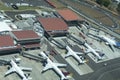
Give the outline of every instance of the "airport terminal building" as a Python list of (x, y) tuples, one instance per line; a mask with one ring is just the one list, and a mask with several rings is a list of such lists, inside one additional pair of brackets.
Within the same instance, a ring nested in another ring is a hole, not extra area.
[(20, 30), (18, 31), (11, 31), (11, 35), (15, 40), (17, 43), (18, 44), (19, 44), (23, 47), (27, 49), (34, 48), (39, 48), (40, 46), (40, 36), (39, 36), (32, 30)]
[(59, 36), (66, 35), (68, 32), (68, 25), (64, 22), (65, 21), (60, 18), (40, 18), (38, 19), (43, 28), (44, 28), (45, 32), (45, 36), (49, 37), (52, 36)]
[(18, 52), (20, 51), (21, 47), (21, 46), (16, 44), (13, 38), (9, 35), (1, 35), (0, 38), (0, 55), (3, 54), (11, 53)]
[(65, 22), (69, 25), (74, 25), (78, 23), (79, 22), (84, 21), (84, 19), (83, 18), (78, 16), (76, 13), (69, 9), (61, 9), (57, 10), (58, 13)]

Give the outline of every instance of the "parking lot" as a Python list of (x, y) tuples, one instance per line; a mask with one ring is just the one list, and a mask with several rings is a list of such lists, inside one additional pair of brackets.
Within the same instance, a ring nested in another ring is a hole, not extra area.
[(9, 5), (12, 4), (17, 4), (15, 5), (19, 4), (23, 6), (30, 6), (28, 5), (35, 6), (42, 6), (51, 7), (52, 8), (52, 6), (51, 6), (44, 0), (33, 0), (35, 1), (31, 0), (2, 0), (2, 2)]
[(11, 19), (16, 20), (18, 19), (15, 17), (15, 16), (19, 14), (31, 14), (38, 15), (38, 13), (34, 10), (27, 10), (23, 11), (5, 11), (5, 14), (11, 18)]

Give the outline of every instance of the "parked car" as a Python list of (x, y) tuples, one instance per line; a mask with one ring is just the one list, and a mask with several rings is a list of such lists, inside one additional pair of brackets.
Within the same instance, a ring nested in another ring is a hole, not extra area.
[(13, 4), (12, 5), (11, 4), (12, 8), (17, 10), (18, 9), (19, 9), (17, 5)]

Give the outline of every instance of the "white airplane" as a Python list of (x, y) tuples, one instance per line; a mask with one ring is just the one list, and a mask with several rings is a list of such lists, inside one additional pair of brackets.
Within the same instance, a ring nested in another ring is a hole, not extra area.
[(68, 51), (65, 57), (66, 58), (70, 56), (72, 56), (80, 63), (78, 64), (82, 64), (86, 62), (84, 59), (85, 58), (81, 56), (77, 56), (83, 54), (83, 53), (76, 52), (72, 50), (69, 46), (66, 46), (67, 51)]
[(33, 78), (31, 78), (26, 76), (22, 70), (32, 71), (31, 70), (33, 69), (31, 68), (20, 67), (12, 60), (10, 60), (10, 65), (13, 66), (9, 69), (11, 70), (8, 70), (5, 74), (5, 76), (11, 73), (15, 72), (19, 74), (21, 76), (22, 80), (28, 80)]
[(101, 60), (103, 58), (104, 54), (103, 53), (101, 54), (97, 53), (96, 50), (94, 50), (91, 46), (86, 43), (83, 44), (88, 48), (86, 52), (85, 50), (85, 53), (90, 53), (90, 52), (94, 55), (95, 55), (98, 60)]
[(101, 36), (97, 36), (99, 37), (104, 41), (105, 41), (107, 45), (109, 45), (112, 50), (114, 51), (114, 47), (113, 46), (120, 48), (120, 42), (117, 42), (113, 39), (111, 39), (103, 35), (99, 35)]
[(118, 5), (120, 2), (120, 0), (113, 0), (117, 2)]
[(49, 69), (54, 69), (57, 73), (59, 76), (60, 74), (61, 80), (67, 80), (68, 78), (68, 77), (64, 75), (60, 69), (57, 67), (66, 67), (68, 65), (65, 64), (55, 63), (50, 60), (48, 56), (45, 56), (47, 55), (43, 52), (41, 52), (40, 55), (44, 57), (47, 61), (47, 62), (43, 70), (41, 71), (44, 72)]

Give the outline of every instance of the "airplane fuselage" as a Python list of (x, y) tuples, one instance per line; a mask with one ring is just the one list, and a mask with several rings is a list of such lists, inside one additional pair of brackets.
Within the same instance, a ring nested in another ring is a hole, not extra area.
[(66, 78), (60, 69), (48, 58), (47, 57), (47, 61), (52, 67), (61, 77), (61, 79), (65, 79)]
[(115, 51), (113, 46), (118, 47), (116, 48), (120, 48), (120, 42), (118, 42), (105, 36), (103, 35), (98, 36), (102, 39), (104, 39), (102, 40), (106, 42), (106, 44), (108, 44), (110, 48), (114, 51)]
[(103, 36), (102, 38), (106, 40), (107, 42), (111, 44), (116, 45), (115, 41), (110, 39), (110, 38)]
[(67, 55), (68, 54), (69, 54), (79, 61), (79, 63), (84, 63), (76, 53), (68, 46), (66, 48), (68, 51)]
[(56, 64), (52, 62), (48, 56), (46, 56), (46, 54), (42, 52), (41, 51), (41, 55), (47, 60), (47, 62), (46, 66), (51, 66), (49, 67), (55, 70), (57, 74), (60, 74), (58, 75), (62, 78), (60, 79), (62, 80), (66, 79), (65, 75), (64, 75), (60, 69), (59, 70), (58, 66), (54, 65)]
[(91, 46), (89, 46), (86, 42), (85, 45), (90, 51), (92, 53), (99, 59), (103, 59), (102, 58)]
[(10, 63), (12, 66), (12, 68), (13, 66), (16, 72), (17, 73), (23, 78), (21, 79), (28, 80), (24, 74), (23, 72), (13, 60), (12, 59)]

